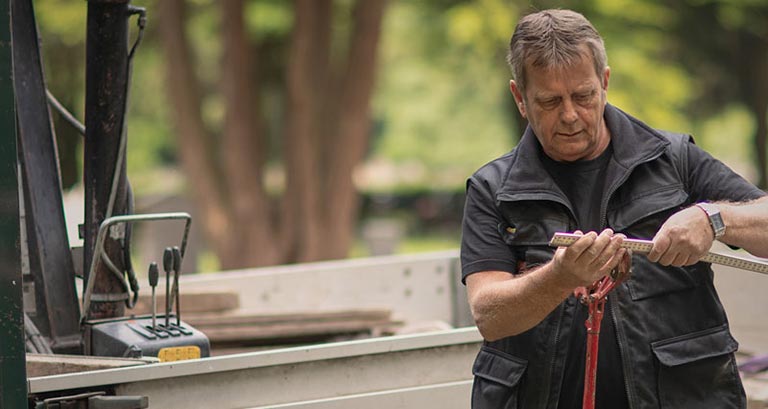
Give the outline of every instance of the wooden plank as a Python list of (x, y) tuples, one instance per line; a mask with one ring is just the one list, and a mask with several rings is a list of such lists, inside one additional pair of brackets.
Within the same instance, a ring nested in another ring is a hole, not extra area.
[(388, 320), (348, 320), (344, 321), (324, 322), (287, 323), (279, 324), (219, 327), (194, 326), (199, 330), (206, 334), (211, 342), (242, 342), (299, 338), (323, 335), (327, 336), (356, 333), (369, 333), (376, 330), (396, 327), (399, 323)]
[(333, 322), (350, 320), (365, 321), (390, 321), (391, 311), (384, 309), (360, 309), (358, 310), (350, 310), (319, 312), (299, 311), (291, 313), (279, 314), (186, 314), (182, 313), (182, 317), (185, 321), (196, 327), (208, 327), (250, 325), (263, 325), (293, 323), (304, 323)]
[[(187, 313), (223, 312), (237, 309), (240, 307), (239, 296), (235, 291), (189, 292), (181, 292), (181, 299), (182, 317)], [(127, 311), (127, 313), (136, 315), (151, 314), (151, 289), (143, 289), (141, 294), (134, 309)], [(165, 293), (158, 290), (157, 298), (156, 302), (158, 314), (163, 314), (165, 307)]]
[(326, 337), (344, 334), (377, 334), (387, 329), (392, 329), (403, 324), (391, 319), (391, 311), (384, 309), (358, 309), (352, 310), (309, 312), (298, 312), (279, 314), (199, 314), (181, 315), (184, 321), (206, 334), (212, 343), (243, 343), (254, 342), (263, 343), (268, 340), (278, 344), (281, 340)]

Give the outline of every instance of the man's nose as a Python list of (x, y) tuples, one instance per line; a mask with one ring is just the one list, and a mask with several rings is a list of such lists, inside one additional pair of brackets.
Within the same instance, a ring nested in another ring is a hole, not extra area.
[(562, 106), (562, 109), (560, 114), (561, 120), (565, 123), (574, 123), (578, 118), (574, 103), (568, 99), (564, 99)]

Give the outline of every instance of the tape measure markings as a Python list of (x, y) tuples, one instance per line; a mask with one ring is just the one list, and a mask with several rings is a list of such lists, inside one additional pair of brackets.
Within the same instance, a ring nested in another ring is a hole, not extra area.
[[(702, 261), (765, 274), (768, 274), (768, 259), (764, 262), (738, 257), (739, 256), (726, 255), (714, 252), (709, 252), (700, 260)], [(648, 240), (632, 239), (624, 239), (622, 247), (632, 250), (634, 252), (646, 254), (650, 252), (654, 243)], [(569, 246), (576, 242), (582, 236), (570, 233), (555, 233), (549, 244), (551, 247)]]

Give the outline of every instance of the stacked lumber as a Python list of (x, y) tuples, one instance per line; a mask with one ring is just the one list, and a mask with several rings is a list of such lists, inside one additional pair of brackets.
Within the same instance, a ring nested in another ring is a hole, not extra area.
[(212, 344), (221, 343), (235, 343), (266, 344), (328, 338), (343, 335), (378, 335), (390, 331), (401, 323), (392, 320), (390, 310), (347, 310), (345, 311), (315, 312), (300, 312), (268, 315), (252, 314), (245, 315), (239, 314), (194, 314), (182, 315), (184, 320), (208, 336)]
[[(352, 309), (328, 311), (298, 311), (277, 314), (273, 313), (267, 314), (241, 310), (237, 292), (212, 291), (203, 293), (181, 293), (181, 319), (207, 335), (211, 343), (213, 349), (316, 342), (376, 336), (391, 333), (397, 328), (402, 326), (402, 322), (393, 320), (388, 309)], [(151, 297), (142, 295), (131, 313), (135, 315), (151, 314)], [(158, 294), (156, 303), (158, 315), (165, 312), (165, 296)]]

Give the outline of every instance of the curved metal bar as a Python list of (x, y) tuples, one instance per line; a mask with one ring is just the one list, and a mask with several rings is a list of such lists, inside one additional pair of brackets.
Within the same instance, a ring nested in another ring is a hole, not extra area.
[(101, 255), (105, 252), (104, 245), (106, 240), (108, 229), (113, 225), (120, 223), (127, 223), (143, 221), (172, 220), (186, 220), (185, 226), (180, 249), (182, 257), (185, 253), (189, 232), (191, 225), (191, 215), (185, 212), (146, 214), (116, 216), (105, 219), (101, 224), (98, 231), (88, 275), (88, 282), (83, 297), (83, 303), (81, 313), (81, 324), (87, 319), (88, 313), (90, 307), (92, 294), (95, 281), (95, 275), (97, 271), (97, 264), (103, 260)]

